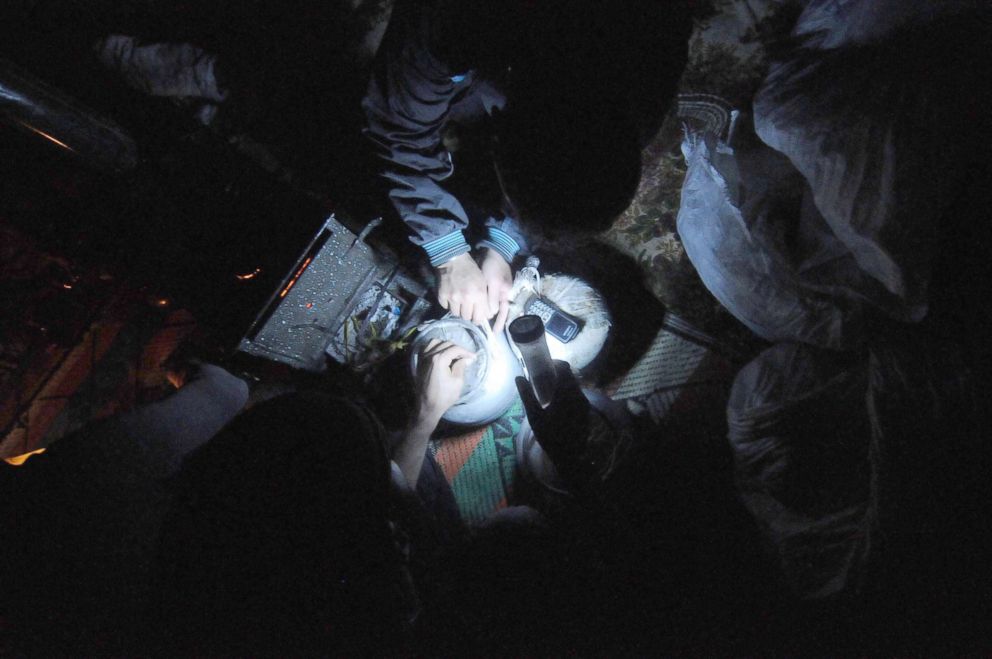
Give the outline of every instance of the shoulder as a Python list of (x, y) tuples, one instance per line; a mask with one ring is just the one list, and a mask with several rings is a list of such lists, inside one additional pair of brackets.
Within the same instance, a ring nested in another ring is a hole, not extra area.
[(445, 55), (446, 49), (441, 36), (444, 32), (441, 3), (435, 0), (397, 0), (391, 15), (389, 25), (377, 55), (377, 65), (388, 70), (414, 70), (427, 79), (447, 80), (453, 73)]

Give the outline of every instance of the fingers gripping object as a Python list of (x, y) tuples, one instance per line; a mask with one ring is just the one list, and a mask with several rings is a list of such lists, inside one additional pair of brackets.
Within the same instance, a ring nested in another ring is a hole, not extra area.
[(436, 338), (430, 340), (420, 356), (417, 375), (417, 387), (420, 400), (420, 411), (435, 422), (459, 399), (464, 383), (466, 367), (475, 361), (476, 354), (450, 341), (443, 341)]
[(516, 386), (525, 408), (528, 419), (539, 443), (558, 466), (572, 460), (577, 450), (583, 447), (589, 434), (591, 406), (567, 362), (554, 360), (555, 383), (548, 404), (541, 405), (529, 381), (522, 377), (516, 378)]
[(513, 404), (517, 395), (513, 381), (515, 376), (522, 374), (522, 369), (511, 349), (504, 333), (494, 333), (461, 318), (449, 316), (421, 325), (411, 347), (411, 371), (416, 377), (420, 370), (419, 365), (427, 346), (434, 340), (451, 342), (473, 354), (474, 360), (465, 360), (463, 382), (459, 398), (443, 415), (443, 419), (452, 423), (472, 426), (483, 425), (497, 419)]

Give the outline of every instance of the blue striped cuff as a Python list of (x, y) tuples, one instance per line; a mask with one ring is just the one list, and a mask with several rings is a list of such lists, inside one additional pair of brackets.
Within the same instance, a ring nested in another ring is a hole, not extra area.
[(520, 246), (515, 239), (505, 232), (495, 227), (488, 227), (487, 231), (488, 233), (487, 238), (479, 242), (478, 247), (485, 247), (496, 250), (508, 263), (512, 262), (517, 253), (520, 249)]
[(421, 246), (426, 252), (432, 266), (437, 267), (443, 264), (457, 256), (470, 251), (470, 247), (466, 241), (461, 230), (457, 230), (453, 232), (424, 244)]

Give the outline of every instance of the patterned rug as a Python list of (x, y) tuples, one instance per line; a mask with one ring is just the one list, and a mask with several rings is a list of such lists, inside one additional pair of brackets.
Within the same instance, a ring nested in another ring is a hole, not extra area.
[(516, 471), (516, 462), (513, 443), (524, 417), (522, 402), (518, 398), (501, 417), (489, 425), (458, 436), (431, 441), (429, 449), (451, 486), (462, 519), (469, 525), (476, 525), (483, 522), (497, 511), (507, 506), (512, 497)]

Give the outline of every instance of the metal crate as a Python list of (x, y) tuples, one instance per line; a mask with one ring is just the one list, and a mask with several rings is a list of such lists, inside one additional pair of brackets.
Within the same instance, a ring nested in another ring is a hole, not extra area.
[(349, 230), (331, 215), (321, 228), (255, 320), (238, 346), (241, 351), (314, 372), (326, 370), (328, 358), (360, 370), (369, 367), (397, 347), (421, 321), (431, 306), (425, 298), (427, 288), (404, 272), (394, 257), (367, 244), (363, 238)]

